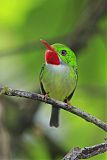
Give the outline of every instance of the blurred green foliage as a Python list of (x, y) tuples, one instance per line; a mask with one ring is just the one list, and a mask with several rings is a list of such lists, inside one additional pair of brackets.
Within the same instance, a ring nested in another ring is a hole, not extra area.
[[(88, 0), (87, 1), (83, 0), (79, 1), (69, 0), (52, 1), (46, 0), (25, 0), (21, 1), (15, 0), (5, 0), (0, 2), (0, 71), (0, 84), (7, 85), (11, 87), (17, 88), (25, 90), (34, 91), (38, 90), (39, 86), (39, 73), (42, 65), (44, 61), (44, 48), (39, 45), (33, 49), (26, 51), (19, 52), (18, 54), (9, 55), (14, 49), (19, 48), (24, 45), (25, 48), (27, 48), (29, 43), (40, 43), (39, 40), (41, 38), (48, 40), (49, 39), (56, 39), (62, 35), (69, 34), (74, 31), (77, 26), (83, 10), (85, 9), (88, 4)], [(22, 134), (20, 142), (21, 147), (11, 150), (11, 159), (26, 159), (33, 160), (38, 159), (42, 160), (47, 160), (52, 158), (51, 154), (47, 145), (46, 141), (42, 134), (44, 133), (66, 152), (67, 152), (72, 148), (77, 146), (82, 147), (92, 145), (103, 142), (106, 136), (104, 132), (95, 126), (91, 124), (84, 121), (78, 117), (61, 110), (60, 120), (60, 127), (56, 129), (48, 127), (48, 123), (50, 114), (50, 107), (46, 106), (46, 104), (42, 104), (40, 109), (38, 113), (34, 118), (34, 123), (37, 123), (42, 129), (42, 133), (34, 134), (34, 131), (30, 128)], [(106, 88), (107, 90), (107, 75), (106, 71), (107, 67), (107, 35), (107, 16), (103, 17), (98, 24), (100, 32), (96, 34), (89, 40), (87, 45), (83, 49), (79, 51), (77, 59), (78, 59), (78, 68), (79, 76), (78, 85), (75, 93), (71, 101), (72, 104), (96, 116), (105, 121), (107, 121), (106, 115), (107, 113)], [(8, 111), (6, 112), (7, 120), (11, 127), (15, 125), (16, 119), (19, 116), (20, 112), (16, 112), (11, 106), (14, 104), (7, 104), (8, 105), (4, 108), (8, 107)], [(99, 160), (97, 159), (106, 160), (107, 158), (107, 154), (102, 155), (89, 159), (94, 160)], [(12, 98), (15, 102), (20, 104), (22, 107), (25, 100), (24, 99), (20, 100), (21, 99)], [(7, 56), (1, 56), (4, 50)], [(57, 154), (57, 158), (61, 158), (61, 154)]]

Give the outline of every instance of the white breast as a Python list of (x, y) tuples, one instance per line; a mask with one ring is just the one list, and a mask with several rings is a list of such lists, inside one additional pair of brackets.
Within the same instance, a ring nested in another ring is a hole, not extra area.
[(65, 98), (71, 94), (75, 87), (76, 83), (75, 75), (73, 74), (75, 74), (73, 69), (68, 67), (67, 65), (59, 64), (61, 65), (56, 65), (46, 64), (45, 70), (42, 82), (43, 82), (43, 85), (46, 92), (49, 92), (49, 96), (56, 99), (60, 100), (64, 100)]
[(65, 70), (68, 71), (69, 69), (70, 68), (66, 65), (61, 65), (63, 64), (57, 65), (46, 64), (47, 69), (51, 70), (50, 71), (58, 73), (59, 72), (65, 72)]

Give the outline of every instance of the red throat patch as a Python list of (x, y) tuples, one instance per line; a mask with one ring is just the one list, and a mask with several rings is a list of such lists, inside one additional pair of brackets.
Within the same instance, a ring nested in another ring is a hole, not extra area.
[(40, 40), (41, 42), (47, 49), (45, 53), (45, 60), (48, 64), (59, 65), (60, 64), (60, 60), (57, 53), (53, 47), (44, 40), (42, 39)]
[(55, 51), (47, 50), (45, 53), (45, 59), (48, 64), (59, 65), (60, 64), (60, 60), (56, 52)]

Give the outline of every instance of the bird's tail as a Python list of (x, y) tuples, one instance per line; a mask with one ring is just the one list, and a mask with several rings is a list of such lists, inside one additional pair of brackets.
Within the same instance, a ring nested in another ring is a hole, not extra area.
[(50, 121), (50, 127), (58, 127), (59, 125), (59, 108), (55, 106), (52, 106), (51, 116)]

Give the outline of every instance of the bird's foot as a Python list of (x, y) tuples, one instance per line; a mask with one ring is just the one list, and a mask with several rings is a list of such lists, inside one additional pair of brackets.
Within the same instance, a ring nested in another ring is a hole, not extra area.
[(68, 99), (65, 99), (64, 102), (65, 102), (67, 106), (71, 106), (71, 105)]
[(46, 101), (49, 96), (49, 92), (44, 95), (44, 100)]
[(67, 106), (71, 106), (70, 102), (68, 101), (66, 102)]
[(67, 101), (67, 105), (70, 106), (71, 105), (69, 101)]

